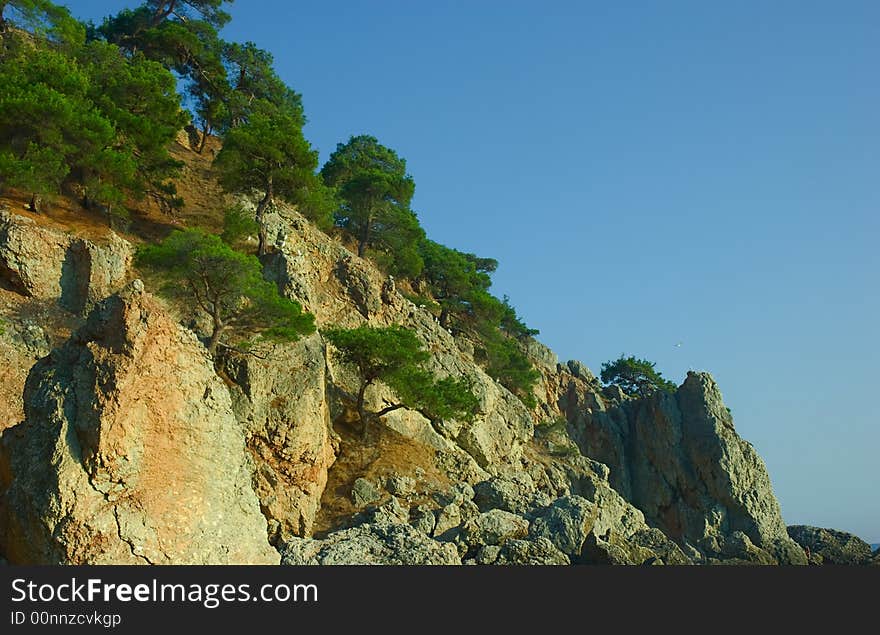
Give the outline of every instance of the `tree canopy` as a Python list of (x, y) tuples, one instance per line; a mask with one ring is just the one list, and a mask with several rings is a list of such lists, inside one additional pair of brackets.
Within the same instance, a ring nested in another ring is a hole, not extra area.
[(371, 247), (388, 254), (404, 275), (417, 275), (421, 269), (417, 246), (424, 233), (409, 205), (414, 193), (415, 182), (406, 171), (406, 162), (391, 149), (379, 143), (376, 138), (368, 135), (352, 136), (346, 144), (340, 143), (321, 170), (321, 175), (327, 185), (338, 189), (342, 202), (336, 217), (337, 224), (347, 230), (356, 238), (358, 255), (363, 257)]
[(317, 178), (314, 171), (318, 162), (318, 154), (303, 136), (300, 122), (289, 112), (267, 106), (266, 109), (251, 115), (247, 122), (230, 130), (225, 138), (223, 147), (216, 157), (214, 164), (218, 171), (218, 178), (224, 189), (230, 192), (243, 193), (259, 192), (260, 199), (256, 209), (256, 218), (259, 228), (259, 254), (263, 255), (268, 252), (267, 233), (264, 217), (277, 195), (295, 203), (301, 199), (306, 200), (318, 185)]
[(602, 381), (608, 384), (618, 384), (627, 395), (639, 397), (646, 397), (658, 391), (673, 392), (678, 388), (674, 383), (664, 378), (655, 368), (655, 363), (644, 359), (639, 359), (634, 356), (626, 357), (622, 354), (618, 359), (603, 363), (600, 374)]
[(207, 336), (207, 347), (213, 355), (219, 346), (229, 346), (228, 342), (239, 345), (253, 343), (255, 338), (282, 341), (292, 341), (315, 330), (313, 315), (303, 312), (300, 304), (280, 296), (276, 286), (263, 278), (261, 264), (256, 257), (236, 251), (218, 237), (195, 229), (174, 232), (160, 244), (146, 246), (138, 254), (139, 263), (158, 272), (166, 280), (162, 290), (170, 296), (183, 300), (188, 307), (210, 321), (212, 330)]
[[(467, 379), (448, 377), (439, 380), (421, 366), (430, 358), (418, 338), (412, 330), (396, 325), (388, 327), (363, 326), (352, 329), (327, 329), (322, 333), (336, 348), (342, 361), (354, 367), (359, 373), (360, 385), (354, 401), (365, 435), (370, 421), (403, 407), (415, 409), (432, 421), (449, 418), (472, 419), (479, 405)], [(376, 412), (366, 412), (365, 395), (367, 388), (377, 382), (383, 382), (396, 393), (399, 401), (388, 405)]]

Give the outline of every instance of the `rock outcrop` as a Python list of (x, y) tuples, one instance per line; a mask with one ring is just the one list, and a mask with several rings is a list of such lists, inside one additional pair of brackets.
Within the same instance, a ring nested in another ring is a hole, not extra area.
[[(426, 442), (442, 446), (450, 453), (463, 450), (484, 470), (494, 470), (503, 465), (515, 465), (533, 432), (532, 416), (520, 400), (491, 378), (460, 349), (454, 337), (441, 327), (434, 316), (405, 298), (394, 287), (393, 282), (383, 275), (371, 264), (353, 254), (314, 227), (295, 211), (269, 214), (269, 236), (276, 248), (266, 260), (265, 271), (268, 278), (277, 282), (283, 295), (300, 302), (304, 308), (314, 314), (319, 327), (328, 326), (354, 327), (364, 323), (380, 326), (398, 323), (414, 329), (432, 355), (428, 366), (439, 376), (463, 376), (470, 379), (480, 402), (480, 413), (473, 423), (449, 422), (439, 435), (422, 416), (414, 412), (398, 412), (388, 418), (389, 426), (419, 442)], [(332, 355), (329, 360), (332, 382), (344, 393), (356, 393), (355, 379), (343, 369), (335, 367)], [(371, 406), (376, 406), (393, 396), (380, 386), (374, 386), (366, 394)]]
[(569, 430), (584, 454), (609, 465), (611, 471), (610, 480), (612, 487), (643, 513), (649, 523), (680, 544), (693, 545), (709, 558), (739, 558), (755, 561), (773, 561), (789, 564), (806, 564), (803, 551), (789, 538), (763, 462), (752, 446), (737, 435), (730, 414), (712, 377), (708, 374), (691, 372), (681, 387), (673, 394), (659, 392), (646, 399), (610, 399), (582, 382), (572, 381), (561, 401), (569, 423)]
[(328, 470), (335, 460), (338, 443), (331, 424), (328, 404), (325, 347), (319, 334), (315, 334), (294, 344), (261, 346), (259, 356), (237, 355), (224, 360), (224, 372), (233, 382), (230, 387), (234, 412), (246, 428), (248, 449), (255, 465), (254, 486), (269, 527), (269, 535), (273, 543), (294, 537), (310, 535), (327, 480)]
[(97, 305), (82, 328), (31, 370), (24, 394), (26, 421), (4, 432), (0, 449), (0, 536), (3, 553), (11, 563), (65, 564), (140, 563), (175, 564), (278, 563), (279, 557), (267, 541), (266, 522), (260, 513), (245, 450), (243, 430), (234, 417), (228, 391), (215, 373), (205, 350), (192, 333), (176, 324), (153, 298), (143, 292), (143, 284), (137, 281)]
[(96, 303), (123, 285), (129, 273), (133, 256), (132, 245), (112, 232), (100, 243), (76, 237), (55, 229), (39, 225), (29, 218), (11, 213), (7, 210), (0, 210), (0, 282), (8, 288), (29, 297), (47, 300), (56, 300), (66, 309), (74, 313), (84, 313)]
[(451, 565), (462, 564), (454, 545), (435, 542), (407, 524), (378, 523), (363, 525), (335, 533), (324, 540), (295, 538), (283, 548), (282, 564), (291, 565)]
[(787, 528), (788, 533), (795, 542), (810, 553), (811, 563), (831, 565), (866, 565), (871, 563), (873, 554), (869, 544), (852, 534), (836, 530), (800, 525), (794, 525)]

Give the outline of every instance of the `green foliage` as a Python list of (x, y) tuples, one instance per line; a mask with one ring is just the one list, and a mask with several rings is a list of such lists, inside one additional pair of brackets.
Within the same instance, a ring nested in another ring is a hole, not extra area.
[(622, 354), (619, 359), (603, 363), (600, 374), (602, 381), (608, 384), (618, 384), (627, 395), (644, 397), (659, 391), (672, 392), (676, 391), (676, 385), (672, 382), (663, 378), (661, 374), (655, 370), (655, 363), (632, 356), (626, 357)]
[(253, 342), (255, 337), (268, 340), (291, 341), (302, 335), (314, 332), (314, 317), (304, 312), (298, 303), (281, 297), (274, 285), (263, 278), (261, 264), (257, 258), (234, 250), (218, 237), (196, 229), (174, 232), (160, 244), (147, 246), (138, 253), (138, 263), (160, 273), (165, 279), (164, 292), (185, 302), (189, 308), (200, 312), (211, 321), (212, 330), (208, 339), (208, 348), (212, 354), (229, 339), (240, 345), (246, 345)]
[(248, 237), (257, 235), (259, 227), (252, 214), (246, 210), (241, 205), (225, 209), (224, 212), (223, 231), (220, 238), (229, 245), (234, 247), (242, 243)]
[(0, 0), (0, 32), (4, 31), (9, 23), (28, 31), (44, 39), (62, 47), (79, 45), (85, 40), (85, 27), (80, 22), (73, 18), (67, 8), (53, 3), (47, 0)]
[(485, 365), (486, 372), (520, 398), (527, 407), (534, 408), (537, 404), (533, 391), (533, 387), (540, 377), (540, 373), (534, 368), (517, 340), (505, 334), (487, 323), (480, 330), (480, 340), (483, 346), (477, 353), (478, 357)]
[(166, 148), (183, 122), (174, 77), (164, 68), (139, 56), (125, 57), (117, 47), (101, 42), (67, 42), (67, 46), (52, 45), (38, 39), (31, 43), (24, 43), (19, 34), (7, 33), (4, 37), (5, 49), (0, 60), (0, 83), (5, 87), (0, 99), (0, 180), (6, 187), (17, 187), (36, 194), (53, 194), (66, 182), (81, 184), (87, 204), (96, 203), (119, 212), (128, 197), (141, 198), (147, 193), (155, 193), (174, 200), (173, 188), (168, 179), (176, 174), (179, 164), (170, 158)]
[[(336, 348), (342, 361), (357, 369), (361, 382), (356, 401), (357, 408), (365, 433), (370, 419), (379, 417), (399, 408), (406, 407), (417, 410), (432, 420), (455, 418), (469, 420), (476, 414), (479, 403), (466, 378), (449, 378), (437, 379), (421, 365), (430, 358), (415, 333), (407, 328), (395, 325), (388, 327), (376, 327), (364, 326), (352, 329), (328, 329), (322, 333)], [(364, 397), (366, 389), (376, 382), (384, 383), (394, 390), (400, 401), (375, 413), (369, 413), (365, 410)]]
[(392, 150), (382, 145), (371, 135), (352, 136), (346, 144), (339, 143), (320, 173), (326, 184), (337, 189), (342, 203), (336, 214), (336, 224), (344, 228), (358, 240), (358, 255), (364, 257), (369, 249), (387, 254), (390, 273), (402, 276), (416, 276), (421, 270), (421, 257), (418, 251), (418, 245), (424, 235), (416, 216), (409, 208), (415, 185), (413, 179), (406, 172), (406, 162)]
[(300, 122), (293, 113), (264, 104), (264, 108), (251, 115), (247, 122), (229, 131), (223, 145), (214, 162), (221, 186), (228, 192), (239, 193), (259, 192), (261, 196), (256, 212), (256, 219), (259, 226), (259, 255), (267, 253), (268, 249), (264, 217), (265, 213), (273, 203), (276, 194), (296, 204), (302, 196), (306, 200), (320, 190), (314, 170), (317, 166), (318, 154), (303, 136)]

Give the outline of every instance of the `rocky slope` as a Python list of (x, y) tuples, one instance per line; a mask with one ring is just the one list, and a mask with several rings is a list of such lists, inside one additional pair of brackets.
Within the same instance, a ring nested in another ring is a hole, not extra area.
[[(765, 469), (755, 450), (738, 436), (710, 375), (692, 373), (675, 394), (635, 400), (600, 386), (586, 367), (574, 361), (561, 366), (553, 353), (535, 341), (527, 349), (544, 378), (536, 390), (537, 406), (532, 412), (474, 363), (472, 343), (441, 328), (432, 313), (406, 299), (388, 277), (288, 209), (270, 215), (271, 254), (264, 260), (266, 275), (316, 316), (317, 325), (402, 324), (415, 330), (431, 353), (430, 367), (438, 374), (469, 376), (481, 405), (475, 421), (433, 423), (406, 408), (391, 413), (369, 445), (360, 441), (349, 398), (358, 383), (317, 333), (294, 344), (265, 346), (255, 356), (229, 355), (213, 365), (200, 341), (137, 282), (95, 304), (129, 275), (128, 244), (101, 251), (5, 215), (6, 233), (0, 235), (0, 276), (10, 290), (59, 306), (72, 316), (92, 308), (85, 323), (64, 344), (32, 366), (23, 392), (24, 420), (5, 431), (0, 446), (0, 548), (10, 562), (255, 563), (560, 564), (806, 563), (803, 550), (788, 536)], [(16, 363), (30, 365), (48, 347), (28, 349), (15, 337)], [(394, 398), (385, 387), (373, 386), (366, 396), (374, 408)], [(65, 299), (65, 288), (76, 288), (75, 301)], [(90, 263), (65, 269), (65, 260)]]
[(809, 552), (809, 558), (810, 564), (825, 565), (862, 565), (871, 564), (874, 556), (870, 545), (856, 536), (842, 531), (801, 525), (787, 527), (788, 533), (792, 539)]

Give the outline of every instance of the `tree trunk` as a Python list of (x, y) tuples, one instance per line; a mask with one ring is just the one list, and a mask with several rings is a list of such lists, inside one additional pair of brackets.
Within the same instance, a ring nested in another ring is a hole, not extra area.
[(220, 320), (215, 317), (213, 329), (207, 347), (209, 353), (213, 358), (220, 343), (221, 337), (225, 329), (225, 327)]
[(364, 257), (366, 248), (369, 242), (372, 225), (372, 214), (370, 213), (367, 218), (367, 221), (362, 230), (358, 245), (357, 255), (362, 258)]
[(442, 328), (446, 328), (447, 323), (449, 315), (449, 311), (446, 307), (442, 307), (441, 312), (439, 318), (439, 324)]
[(271, 177), (267, 182), (266, 194), (257, 206), (255, 219), (258, 225), (258, 235), (259, 239), (258, 250), (258, 255), (262, 256), (268, 253), (268, 231), (264, 220), (265, 212), (273, 204), (273, 185)]
[(362, 426), (362, 438), (366, 440), (368, 429), (368, 416), (365, 409), (365, 394), (368, 387), (372, 384), (372, 380), (368, 380), (362, 384), (357, 397), (357, 410)]
[(209, 126), (206, 122), (202, 130), (202, 134), (201, 139), (197, 151), (198, 154), (202, 154), (206, 144), (206, 141), (209, 135), (211, 130), (211, 126)]
[(42, 197), (34, 193), (31, 198), (29, 206), (30, 211), (37, 213), (43, 213), (43, 204)]

